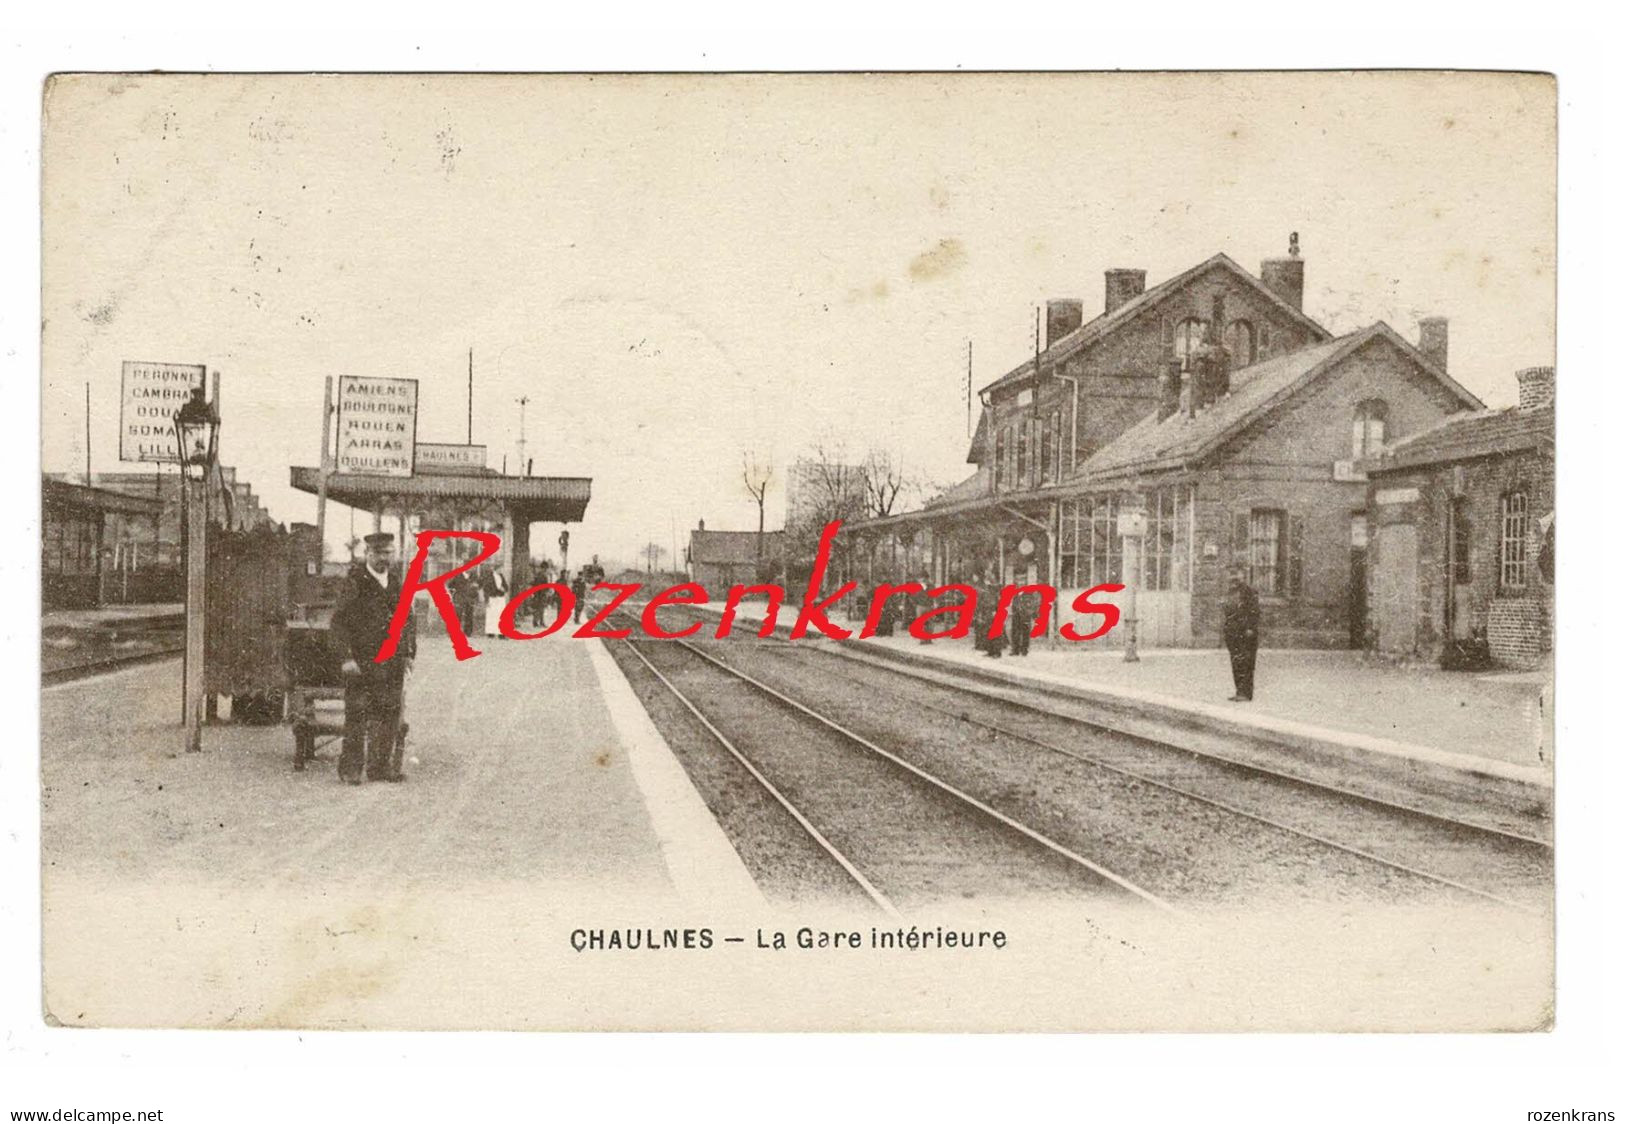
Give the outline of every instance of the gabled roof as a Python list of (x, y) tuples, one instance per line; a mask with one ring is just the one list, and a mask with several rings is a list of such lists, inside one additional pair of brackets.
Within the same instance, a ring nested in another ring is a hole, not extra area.
[[(1038, 359), (1047, 366), (1059, 363), (1122, 327), (1215, 268), (1226, 268), (1239, 280), (1290, 318), (1307, 328), (1316, 339), (1324, 341), (1330, 338), (1330, 332), (1284, 299), (1222, 252), (1146, 290), (1108, 313), (1104, 313), (1050, 344)], [(981, 389), (984, 393), (1032, 378), (1036, 370), (1034, 360), (1029, 360)]]
[(1201, 460), (1367, 344), (1380, 339), (1392, 345), (1469, 408), (1482, 409), (1480, 401), (1433, 364), (1383, 322), (1378, 322), (1359, 331), (1233, 372), (1230, 392), (1192, 417), (1180, 412), (1160, 421), (1154, 412), (1099, 450), (1080, 466), (1084, 479), (1113, 477), (1129, 473), (1178, 468)]
[(1374, 475), (1425, 465), (1453, 462), (1554, 445), (1555, 441), (1554, 410), (1549, 406), (1532, 409), (1509, 408), (1491, 411), (1472, 411), (1455, 414), (1424, 430), (1395, 442), (1378, 455), (1360, 462), (1362, 471)]
[[(693, 530), (691, 534), (690, 561), (696, 564), (729, 564), (754, 563), (757, 558), (757, 531), (723, 531)], [(782, 530), (762, 533), (762, 554), (770, 558), (779, 554)]]

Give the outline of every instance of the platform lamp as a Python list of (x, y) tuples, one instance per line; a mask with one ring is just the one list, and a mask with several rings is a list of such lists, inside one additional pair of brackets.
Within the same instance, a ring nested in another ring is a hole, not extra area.
[(187, 752), (200, 751), (204, 690), (205, 606), (206, 602), (207, 496), (210, 475), (216, 462), (219, 418), (214, 406), (206, 400), (205, 388), (201, 383), (192, 389), (191, 397), (176, 414), (174, 420), (185, 505), (186, 572), (185, 641), (183, 660), (183, 735)]

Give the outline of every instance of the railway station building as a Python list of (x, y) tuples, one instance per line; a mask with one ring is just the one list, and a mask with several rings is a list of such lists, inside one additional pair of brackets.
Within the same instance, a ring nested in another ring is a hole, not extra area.
[[(1142, 270), (1108, 270), (1103, 311), (1084, 323), (1080, 301), (1050, 301), (1044, 349), (981, 389), (982, 415), (966, 458), (976, 472), (916, 512), (855, 523), (851, 532), (870, 540), (870, 556), (876, 539), (914, 540), (928, 530), (934, 581), (966, 580), (991, 570), (1003, 583), (1053, 585), (1063, 608), (1082, 590), (1107, 582), (1136, 586), (1139, 643), (1150, 646), (1209, 646), (1219, 644), (1220, 609), (1231, 564), (1243, 565), (1260, 596), (1264, 642), (1271, 646), (1362, 647), (1366, 628), (1367, 483), (1356, 464), (1386, 444), (1482, 404), (1447, 374), (1447, 323), (1427, 318), (1415, 345), (1381, 322), (1337, 338), (1302, 311), (1305, 266), (1294, 237), (1287, 257), (1264, 262), (1257, 278), (1221, 253), (1149, 289)], [(1147, 513), (1139, 574), (1125, 574), (1118, 516), (1129, 509)], [(1122, 643), (1127, 630), (1119, 628), (1101, 642)]]
[(1519, 370), (1520, 401), (1515, 409), (1463, 412), (1388, 445), (1361, 465), (1369, 480), (1371, 645), (1384, 653), (1466, 666), (1488, 662), (1511, 667), (1537, 667), (1552, 649), (1555, 566), (1555, 372), (1550, 367)]

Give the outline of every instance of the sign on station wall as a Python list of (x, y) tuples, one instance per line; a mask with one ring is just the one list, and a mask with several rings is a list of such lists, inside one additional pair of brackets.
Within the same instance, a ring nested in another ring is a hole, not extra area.
[(487, 446), (456, 444), (430, 443), (417, 443), (415, 462), (416, 472), (435, 475), (448, 474), (477, 474), (483, 472), (487, 464)]
[(418, 382), (414, 379), (344, 375), (339, 379), (337, 472), (342, 473), (375, 476), (408, 477), (412, 476), (415, 459)]
[(122, 365), (119, 457), (121, 461), (178, 463), (177, 438), (174, 423), (175, 415), (190, 397), (193, 389), (205, 385), (205, 365), (125, 361)]

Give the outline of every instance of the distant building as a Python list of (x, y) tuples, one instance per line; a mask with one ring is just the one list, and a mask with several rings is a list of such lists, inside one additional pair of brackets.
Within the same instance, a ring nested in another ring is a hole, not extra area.
[[(184, 516), (184, 496), (178, 471), (172, 468), (159, 471), (94, 473), (89, 489), (127, 497), (134, 502), (127, 504), (104, 504), (105, 516), (99, 536), (97, 570), (101, 584), (93, 602), (140, 603), (176, 601), (181, 598), (181, 558)], [(235, 467), (221, 465), (210, 481), (207, 496), (208, 519), (215, 525), (240, 532), (275, 525), (248, 482), (238, 480)], [(47, 485), (57, 483), (84, 488), (80, 474), (58, 473), (46, 477)]]
[(754, 531), (707, 531), (702, 519), (697, 529), (691, 532), (688, 557), (693, 580), (703, 586), (714, 596), (721, 596), (729, 586), (736, 584), (748, 585), (772, 580), (782, 567), (784, 558), (784, 533), (780, 531), (758, 533)]
[(127, 518), (144, 518), (150, 521), (159, 514), (159, 501), (45, 477), (42, 481), (42, 599), (44, 609), (93, 607), (102, 603), (107, 566), (107, 527), (111, 521)]
[(1555, 522), (1555, 371), (1542, 366), (1519, 371), (1520, 401), (1517, 408), (1461, 413), (1391, 444), (1361, 465), (1370, 480), (1371, 537), (1369, 559), (1372, 646), (1385, 653), (1465, 663), (1485, 655), (1502, 666), (1527, 667), (1539, 664), (1552, 647)]

